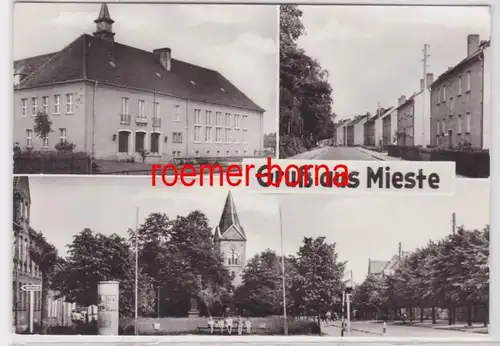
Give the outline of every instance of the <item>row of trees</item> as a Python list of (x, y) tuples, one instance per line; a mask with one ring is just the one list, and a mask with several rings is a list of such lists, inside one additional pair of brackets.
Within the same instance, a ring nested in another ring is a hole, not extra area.
[(424, 320), (425, 310), (430, 310), (433, 322), (436, 323), (436, 311), (439, 307), (448, 311), (448, 324), (454, 324), (457, 320), (457, 308), (465, 308), (467, 324), (472, 325), (474, 307), (482, 307), (484, 312), (483, 319), (485, 326), (488, 322), (489, 284), (489, 240), (490, 230), (488, 225), (483, 230), (467, 230), (462, 227), (457, 230), (456, 234), (450, 235), (439, 241), (430, 243), (426, 246), (417, 250), (401, 259), (400, 264), (392, 275), (380, 276), (369, 275), (362, 284), (356, 287), (353, 294), (353, 303), (365, 315), (379, 313), (397, 316), (400, 309), (409, 307), (411, 312), (416, 308), (420, 308), (420, 319)]
[[(214, 243), (212, 233), (205, 215), (199, 211), (194, 211), (185, 216), (169, 219), (164, 213), (151, 213), (139, 229), (137, 238), (139, 262), (139, 316), (186, 316), (192, 299), (196, 299), (201, 313), (205, 315), (221, 315), (228, 307), (251, 316), (281, 314), (283, 310), (283, 300), (281, 258), (269, 249), (256, 255), (249, 261), (244, 274), (244, 283), (236, 289), (232, 286), (233, 277), (224, 266), (222, 257)], [(43, 276), (42, 325), (46, 328), (48, 288), (55, 291), (58, 296), (82, 306), (94, 305), (98, 302), (97, 287), (99, 281), (116, 280), (120, 281), (120, 316), (133, 316), (134, 311), (135, 265), (135, 232), (130, 229), (128, 238), (116, 234), (106, 235), (85, 229), (73, 237), (73, 242), (69, 244), (66, 258), (59, 257), (56, 248), (48, 242), (41, 233), (36, 233), (36, 245), (30, 249), (33, 260), (40, 265)], [(344, 263), (339, 262), (334, 244), (327, 244), (324, 238), (305, 238), (296, 256), (285, 257), (287, 307), (291, 313), (297, 315), (303, 313), (318, 315), (332, 307), (343, 286)]]
[(328, 72), (322, 68), (317, 60), (307, 55), (305, 51), (298, 46), (297, 42), (301, 36), (305, 34), (304, 26), (301, 20), (302, 12), (297, 5), (281, 5), (280, 10), (280, 107), (279, 113), (280, 157), (285, 158), (314, 147), (319, 140), (333, 137), (334, 131), (333, 120), (335, 116), (332, 111), (332, 89), (328, 81)]

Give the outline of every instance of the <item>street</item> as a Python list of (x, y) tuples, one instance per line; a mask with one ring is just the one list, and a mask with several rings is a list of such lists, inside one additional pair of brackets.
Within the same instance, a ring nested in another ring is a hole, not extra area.
[(365, 161), (372, 160), (378, 160), (378, 159), (367, 153), (355, 147), (324, 147), (322, 148), (316, 149), (288, 158), (291, 159), (306, 159), (329, 160), (360, 160)]
[[(474, 333), (450, 330), (444, 330), (424, 327), (420, 327), (396, 325), (389, 325), (388, 323), (385, 336), (390, 337), (471, 337), (469, 338), (475, 337), (482, 338), (487, 337), (487, 334)], [(363, 322), (353, 321), (351, 324), (351, 331), (350, 336), (361, 337), (359, 336), (370, 337), (382, 336), (382, 323)], [(340, 322), (331, 322), (322, 325), (322, 332), (330, 336), (341, 336)], [(347, 336), (346, 332), (343, 336)]]

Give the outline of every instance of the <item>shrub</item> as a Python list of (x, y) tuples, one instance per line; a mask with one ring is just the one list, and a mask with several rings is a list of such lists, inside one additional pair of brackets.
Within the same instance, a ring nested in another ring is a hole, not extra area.
[(64, 142), (60, 142), (55, 145), (55, 149), (59, 152), (73, 152), (74, 148), (75, 150), (76, 145), (71, 142), (65, 141)]
[(14, 174), (86, 174), (99, 172), (99, 167), (95, 162), (91, 160), (91, 156), (87, 153), (81, 152), (51, 151), (44, 151), (27, 150), (19, 152), (14, 152)]

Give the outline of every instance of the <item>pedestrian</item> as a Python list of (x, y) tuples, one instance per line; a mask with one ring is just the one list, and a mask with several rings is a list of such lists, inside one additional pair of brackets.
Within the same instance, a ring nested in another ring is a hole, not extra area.
[(241, 316), (238, 316), (237, 321), (238, 335), (242, 335), (243, 331), (243, 319), (242, 321)]
[(215, 323), (212, 317), (213, 316), (209, 316), (208, 321), (208, 325), (210, 329), (210, 333), (213, 334), (214, 330), (214, 325)]
[(225, 320), (221, 318), (220, 320), (219, 318), (219, 325), (221, 333), (221, 335), (222, 335), (225, 328)]
[(233, 321), (230, 315), (229, 314), (226, 320), (228, 334), (231, 335), (233, 325)]
[(252, 326), (251, 321), (249, 317), (248, 316), (245, 322), (246, 331), (249, 336), (251, 333), (251, 328)]

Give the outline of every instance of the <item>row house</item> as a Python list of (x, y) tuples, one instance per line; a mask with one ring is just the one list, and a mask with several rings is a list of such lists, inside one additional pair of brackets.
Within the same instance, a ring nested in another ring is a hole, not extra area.
[(370, 113), (365, 114), (367, 115), (362, 115), (358, 116), (356, 121), (354, 124), (354, 145), (357, 146), (362, 146), (364, 143), (364, 125), (368, 120), (370, 116)]
[(423, 79), (420, 80), (420, 90), (407, 99), (404, 95), (398, 99), (397, 116), (397, 141), (398, 145), (407, 146), (429, 146), (430, 144), (430, 95), (429, 86), (433, 81), (433, 73), (428, 73), (425, 80)]
[(491, 63), (490, 41), (481, 41), (479, 35), (467, 35), (467, 54), (464, 59), (441, 75), (436, 80), (431, 86), (431, 111), (430, 138), (432, 146), (457, 147), (463, 145), (469, 145), (475, 148), (490, 148), (491, 108)]
[(369, 117), (364, 125), (364, 145), (372, 147), (381, 147), (382, 145), (383, 128), (382, 117), (387, 111), (383, 108), (379, 108), (376, 114)]
[[(53, 149), (57, 143), (74, 143), (75, 150), (90, 153), (97, 159), (121, 159), (147, 152), (152, 161), (169, 160), (175, 157), (242, 157), (258, 155), (263, 149), (263, 110), (219, 72), (174, 59), (170, 48), (160, 48), (151, 52), (115, 42), (112, 26), (114, 22), (106, 4), (102, 4), (93, 35), (83, 34), (59, 52), (14, 61), (14, 139), (20, 147), (41, 150)], [(38, 138), (34, 132), (34, 118), (41, 113), (47, 114), (52, 122), (52, 132), (44, 138)]]
[(392, 107), (381, 114), (380, 120), (381, 122), (381, 136), (380, 141), (382, 148), (385, 148), (389, 145), (396, 143), (397, 133), (397, 107)]
[(23, 286), (32, 284), (37, 285), (42, 285), (42, 274), (40, 268), (31, 258), (30, 249), (34, 246), (33, 241), (34, 230), (30, 227), (30, 211), (31, 203), (29, 182), (28, 177), (22, 176), (23, 177), (16, 176), (13, 180), (13, 236), (12, 249), (13, 259), (12, 294), (13, 325), (17, 331), (22, 331), (29, 328), (30, 310), (30, 304), (33, 304), (33, 319), (34, 323), (40, 321), (42, 305), (42, 300), (41, 291), (34, 292), (34, 301), (30, 303), (30, 292), (22, 291)]
[(347, 145), (346, 140), (346, 124), (351, 121), (348, 119), (343, 119), (338, 121), (335, 125), (336, 140), (335, 143), (336, 146), (345, 146)]
[(354, 126), (358, 119), (356, 116), (355, 118), (351, 120), (345, 124), (345, 140), (346, 146), (354, 146), (354, 139), (355, 131)]

